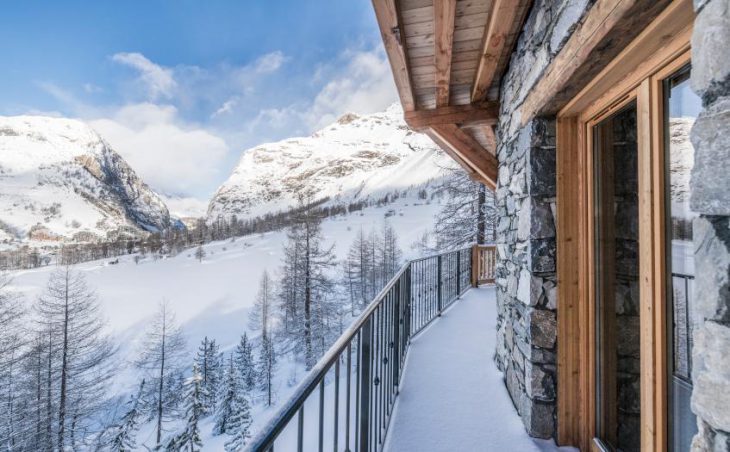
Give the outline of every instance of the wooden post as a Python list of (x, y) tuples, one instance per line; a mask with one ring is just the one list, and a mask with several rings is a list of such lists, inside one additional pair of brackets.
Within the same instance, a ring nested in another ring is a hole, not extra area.
[(478, 245), (472, 245), (471, 268), (471, 283), (472, 287), (478, 287), (478, 251), (479, 253)]

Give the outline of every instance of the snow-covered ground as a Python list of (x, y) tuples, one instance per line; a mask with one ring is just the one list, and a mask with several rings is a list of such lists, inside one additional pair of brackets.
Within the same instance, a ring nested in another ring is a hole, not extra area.
[(409, 352), (400, 389), (384, 450), (388, 452), (431, 452), (476, 451), (484, 452), (576, 450), (572, 448), (557, 448), (551, 440), (536, 440), (528, 436), (507, 392), (502, 373), (498, 371), (492, 357), (495, 349), (496, 333), (496, 302), (494, 288), (482, 288), (470, 290), (435, 322), (413, 340)]
[[(191, 362), (200, 340), (205, 336), (216, 339), (224, 353), (232, 350), (242, 333), (248, 330), (248, 313), (254, 302), (261, 273), (266, 270), (275, 275), (281, 262), (286, 235), (285, 230), (204, 245), (206, 256), (201, 263), (194, 256), (194, 249), (187, 250), (174, 257), (156, 260), (146, 257), (136, 264), (133, 256), (122, 256), (117, 265), (110, 265), (110, 259), (83, 263), (77, 266), (97, 293), (111, 333), (121, 347), (119, 358), (121, 365), (112, 393), (130, 393), (138, 383), (138, 376), (130, 364), (136, 356), (141, 338), (149, 321), (162, 300), (167, 300), (187, 338)], [(322, 231), (327, 242), (334, 243), (338, 259), (344, 258), (356, 232), (362, 227), (367, 230), (381, 227), (386, 216), (397, 232), (406, 258), (413, 257), (412, 245), (432, 226), (433, 217), (440, 207), (437, 200), (430, 202), (418, 199), (415, 192), (384, 207), (369, 207), (360, 212), (329, 218), (323, 222)], [(13, 288), (23, 294), (27, 303), (32, 304), (43, 289), (54, 266), (37, 269), (12, 272)], [(293, 383), (304, 377), (302, 366), (282, 358), (276, 378), (277, 401), (284, 401), (294, 389)], [(212, 422), (209, 418), (203, 425), (205, 450), (221, 450), (225, 438), (209, 436)], [(266, 423), (274, 408), (266, 409), (259, 402), (254, 409), (254, 430)], [(145, 425), (139, 433), (139, 444), (152, 445), (154, 436), (153, 425)], [(168, 430), (172, 431), (177, 427), (170, 423)]]

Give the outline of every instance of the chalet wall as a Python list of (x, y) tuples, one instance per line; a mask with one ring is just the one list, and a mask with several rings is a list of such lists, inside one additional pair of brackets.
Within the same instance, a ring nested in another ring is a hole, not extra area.
[(694, 388), (691, 407), (698, 417), (699, 434), (693, 440), (693, 451), (730, 451), (730, 361), (727, 356), (730, 349), (730, 57), (730, 0), (695, 0), (697, 15), (692, 41), (693, 66), (691, 76), (692, 88), (702, 97), (704, 109), (691, 131), (691, 139), (695, 149), (695, 163), (691, 180), (691, 208), (702, 215), (693, 224), (695, 245), (696, 275), (695, 292), (693, 370)]
[(499, 219), (497, 233), (498, 265), (497, 269), (498, 335), (495, 359), (499, 368), (504, 372), (508, 391), (530, 435), (543, 438), (554, 437), (556, 430), (556, 274), (555, 207), (556, 184), (555, 173), (555, 118), (537, 118), (522, 126), (519, 109), (532, 88), (563, 45), (592, 2), (588, 0), (536, 0), (528, 17), (500, 89), (500, 119), (497, 129), (500, 143), (498, 147), (499, 173), (496, 195)]

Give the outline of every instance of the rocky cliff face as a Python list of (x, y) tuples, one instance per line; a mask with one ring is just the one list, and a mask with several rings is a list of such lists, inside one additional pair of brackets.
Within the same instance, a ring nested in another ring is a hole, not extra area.
[(229, 179), (219, 188), (209, 204), (208, 220), (235, 215), (239, 218), (247, 218), (295, 206), (299, 195), (309, 195), (314, 200), (329, 199), (332, 203), (352, 201), (424, 184), (430, 180), (439, 177), (440, 168), (451, 163), (428, 137), (410, 130), (405, 123), (400, 106), (394, 105), (385, 111), (365, 116), (346, 114), (334, 123), (308, 137), (292, 138), (275, 143), (264, 144), (245, 151)]
[(15, 239), (57, 240), (63, 238), (89, 239), (106, 237), (115, 233), (133, 234), (157, 231), (171, 226), (170, 214), (163, 201), (140, 179), (129, 165), (89, 126), (79, 121), (59, 118), (20, 116), (16, 117), (0, 117), (0, 241)]

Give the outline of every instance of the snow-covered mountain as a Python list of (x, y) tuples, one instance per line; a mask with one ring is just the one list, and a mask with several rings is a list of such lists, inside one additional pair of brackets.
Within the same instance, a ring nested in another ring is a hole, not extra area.
[(83, 122), (69, 119), (31, 116), (0, 117), (0, 241), (25, 240), (54, 241), (64, 238), (74, 238), (81, 241), (97, 238), (105, 238), (114, 233), (135, 234), (144, 231), (155, 231), (171, 226), (171, 218), (165, 203), (140, 179), (129, 165), (93, 130)]
[(292, 138), (274, 143), (264, 144), (245, 151), (229, 179), (217, 190), (208, 207), (208, 218), (212, 220), (220, 216), (246, 218), (286, 209), (296, 205), (299, 194), (311, 195), (313, 201), (330, 198), (330, 203), (345, 203), (353, 200), (376, 196), (422, 184), (440, 176), (441, 167), (451, 164), (449, 160), (428, 137), (410, 130), (404, 121), (400, 106), (395, 104), (383, 112), (362, 116), (347, 113), (334, 123), (308, 137)]

